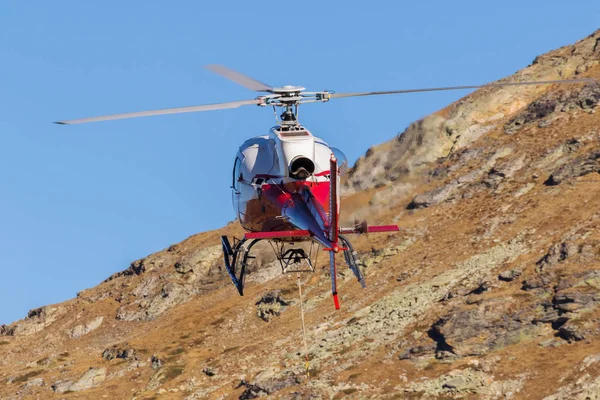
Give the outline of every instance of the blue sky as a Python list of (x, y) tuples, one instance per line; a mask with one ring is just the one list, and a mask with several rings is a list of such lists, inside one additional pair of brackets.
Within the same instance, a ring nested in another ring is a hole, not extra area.
[[(270, 110), (247, 107), (241, 109), (70, 126), (52, 125), (51, 121), (104, 114), (255, 98), (255, 94), (201, 68), (205, 64), (222, 63), (272, 85), (297, 84), (312, 90), (361, 91), (483, 83), (502, 78), (531, 63), (535, 56), (575, 41), (600, 28), (600, 1), (580, 1), (569, 6), (563, 1), (460, 1), (456, 2), (346, 1), (251, 2), (241, 1), (207, 1), (118, 1), (3, 2), (0, 8), (0, 324), (23, 318), (29, 309), (73, 298), (77, 291), (94, 286), (114, 272), (126, 268), (130, 262), (201, 231), (219, 228), (235, 217), (230, 206), (229, 179), (235, 150), (245, 138), (265, 133), (274, 121)], [(412, 122), (469, 93), (457, 92), (347, 99), (301, 108), (301, 121), (317, 135), (344, 151), (352, 163), (372, 145), (388, 140)]]

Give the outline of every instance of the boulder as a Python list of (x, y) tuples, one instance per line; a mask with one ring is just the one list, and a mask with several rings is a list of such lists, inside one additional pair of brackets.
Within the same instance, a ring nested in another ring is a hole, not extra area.
[(136, 352), (133, 348), (129, 347), (125, 344), (124, 346), (114, 346), (110, 348), (105, 349), (102, 354), (102, 358), (109, 361), (116, 358), (126, 360), (138, 360)]
[(430, 338), (437, 342), (437, 352), (448, 351), (460, 356), (470, 356), (486, 354), (492, 350), (523, 341), (530, 340), (538, 329), (531, 321), (533, 314), (531, 307), (523, 307), (515, 308), (513, 299), (489, 299), (478, 302), (476, 307), (472, 308), (452, 310), (433, 324), (429, 333)]
[(74, 383), (67, 389), (74, 392), (86, 390), (99, 385), (101, 383), (106, 379), (106, 368), (91, 368)]
[(521, 276), (522, 272), (520, 269), (513, 269), (509, 270), (503, 271), (499, 274), (498, 278), (503, 281), (508, 282), (512, 281)]
[(540, 269), (551, 267), (566, 260), (569, 257), (577, 253), (579, 249), (575, 243), (568, 241), (564, 241), (566, 242), (557, 243), (551, 246), (547, 252), (536, 264)]
[(75, 382), (65, 381), (60, 380), (54, 383), (51, 387), (54, 392), (61, 394), (67, 392), (74, 392), (86, 390), (97, 386), (106, 379), (106, 368), (91, 368)]
[(78, 325), (73, 328), (69, 331), (69, 335), (73, 338), (79, 338), (100, 327), (104, 319), (103, 315), (95, 318), (84, 324)]
[(457, 182), (453, 182), (446, 185), (424, 193), (418, 195), (414, 197), (412, 201), (408, 204), (406, 208), (410, 210), (415, 209), (427, 208), (433, 205), (441, 203), (445, 201), (451, 200), (454, 196), (457, 190), (461, 185), (461, 184)]
[(291, 302), (284, 299), (281, 295), (279, 291), (274, 291), (266, 293), (255, 305), (257, 306), (257, 316), (263, 320), (263, 321), (268, 322), (275, 316), (279, 316), (280, 314)]

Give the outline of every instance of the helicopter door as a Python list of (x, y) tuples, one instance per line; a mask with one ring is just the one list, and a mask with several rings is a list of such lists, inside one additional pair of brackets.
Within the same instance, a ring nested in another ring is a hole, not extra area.
[(238, 157), (236, 157), (233, 170), (232, 183), (232, 205), (238, 219), (240, 218), (240, 211), (239, 207), (240, 195), (240, 186), (241, 164), (241, 159)]

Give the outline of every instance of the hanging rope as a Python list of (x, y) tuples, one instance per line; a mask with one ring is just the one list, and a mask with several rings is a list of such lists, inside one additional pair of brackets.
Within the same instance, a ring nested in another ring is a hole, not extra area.
[(305, 366), (307, 377), (311, 377), (310, 376), (309, 354), (307, 342), (305, 322), (303, 304), (302, 290), (301, 286), (300, 273), (297, 273), (297, 282), (299, 290), (300, 304), (302, 327), (303, 340), (305, 357)]

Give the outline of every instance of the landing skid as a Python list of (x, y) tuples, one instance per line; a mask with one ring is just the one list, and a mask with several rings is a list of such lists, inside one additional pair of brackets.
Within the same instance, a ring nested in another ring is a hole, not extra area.
[(227, 237), (222, 235), (222, 244), (225, 267), (240, 295), (243, 296), (243, 291), (248, 261), (256, 257), (250, 255), (250, 251), (254, 245), (262, 239), (251, 239), (246, 247), (245, 245), (248, 239), (244, 238), (238, 241), (234, 239), (234, 246), (232, 247)]
[[(249, 239), (245, 237), (240, 240), (234, 239), (234, 245), (232, 246), (227, 236), (221, 236), (224, 259), (224, 264), (229, 275), (240, 296), (243, 296), (243, 292), (245, 281), (247, 267), (250, 260), (255, 259), (251, 254), (251, 250), (254, 245), (262, 240), (276, 239), (276, 237)], [(315, 272), (315, 266), (312, 260), (312, 250), (307, 254), (305, 250), (301, 248), (292, 248), (284, 249), (286, 242), (280, 242), (273, 248), (280, 263), (283, 274), (298, 272)], [(356, 277), (362, 288), (366, 288), (365, 280), (359, 266), (358, 256), (351, 243), (345, 236), (339, 235), (343, 250), (345, 262)], [(311, 245), (319, 243), (312, 243)]]
[(360, 269), (359, 264), (358, 255), (351, 244), (351, 242), (345, 237), (339, 234), (339, 238), (342, 243), (343, 248), (345, 248), (344, 253), (344, 258), (346, 263), (357, 279), (363, 289), (367, 288), (366, 287), (365, 279)]

